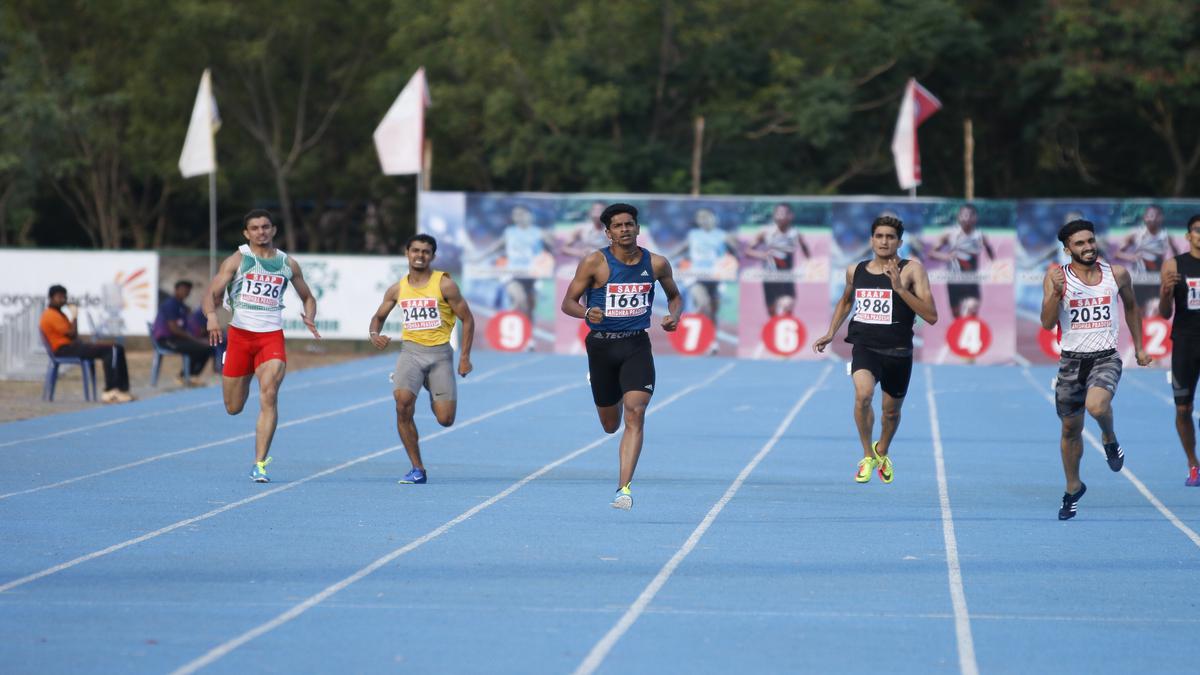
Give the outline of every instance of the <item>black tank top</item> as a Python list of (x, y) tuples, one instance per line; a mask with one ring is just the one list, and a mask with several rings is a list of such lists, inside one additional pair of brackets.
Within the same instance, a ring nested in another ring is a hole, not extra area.
[(1186, 337), (1200, 337), (1200, 261), (1187, 252), (1174, 257), (1181, 280), (1174, 287), (1174, 316), (1172, 330), (1172, 340), (1177, 336)]
[[(895, 294), (890, 280), (886, 275), (870, 273), (867, 269), (868, 261), (863, 261), (856, 266), (852, 279), (855, 297), (846, 342), (878, 350), (911, 350), (913, 346), (913, 327), (915, 320), (915, 312)], [(910, 261), (902, 258), (899, 263), (901, 271)]]

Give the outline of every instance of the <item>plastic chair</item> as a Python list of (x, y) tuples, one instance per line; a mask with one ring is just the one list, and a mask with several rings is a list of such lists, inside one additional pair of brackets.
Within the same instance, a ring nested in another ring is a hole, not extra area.
[(182, 367), (184, 373), (190, 376), (191, 370), (190, 363), (191, 359), (189, 354), (171, 349), (163, 345), (154, 337), (153, 322), (147, 322), (148, 334), (155, 353), (153, 357), (151, 377), (151, 386), (156, 388), (161, 367), (163, 356), (168, 355), (178, 355), (182, 357), (183, 363)]
[(59, 356), (55, 354), (44, 334), (39, 331), (39, 336), (48, 356), (49, 360), (44, 382), (42, 399), (46, 401), (53, 401), (56, 387), (59, 366), (77, 365), (82, 369), (83, 390), (85, 401), (96, 401), (96, 377), (92, 360), (80, 357)]

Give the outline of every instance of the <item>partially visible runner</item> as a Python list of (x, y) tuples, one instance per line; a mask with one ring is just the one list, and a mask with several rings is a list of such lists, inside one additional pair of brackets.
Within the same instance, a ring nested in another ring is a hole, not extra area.
[(662, 319), (662, 328), (668, 332), (676, 330), (683, 302), (667, 259), (638, 246), (637, 208), (629, 204), (615, 203), (606, 208), (600, 216), (612, 242), (609, 247), (593, 252), (581, 261), (561, 303), (562, 312), (574, 318), (584, 319), (591, 330), (586, 339), (591, 389), (601, 425), (606, 433), (615, 433), (624, 418), (625, 426), (619, 448), (619, 481), (611, 507), (628, 511), (632, 506), (631, 484), (643, 443), (645, 414), (655, 386), (655, 371), (649, 335), (655, 280), (660, 284), (668, 300), (668, 315)]
[(268, 456), (278, 419), (277, 394), (286, 372), (286, 353), (282, 325), (283, 295), (290, 282), (305, 305), (301, 319), (315, 337), (320, 338), (315, 324), (316, 300), (303, 278), (300, 264), (273, 245), (277, 229), (269, 212), (256, 208), (244, 216), (244, 235), (248, 242), (223, 261), (203, 298), (210, 345), (217, 346), (223, 341), (216, 308), (226, 297), (232, 313), (222, 370), (223, 398), (228, 415), (238, 415), (243, 409), (249, 393), (250, 381), (257, 375), (260, 392), (260, 409), (256, 425), (255, 464), (249, 476), (256, 482), (269, 483), (266, 467), (271, 460)]
[(1122, 362), (1117, 350), (1118, 331), (1116, 300), (1119, 294), (1134, 344), (1137, 363), (1142, 366), (1150, 365), (1151, 359), (1144, 350), (1142, 326), (1128, 271), (1119, 265), (1112, 265), (1099, 258), (1094, 225), (1087, 220), (1075, 220), (1060, 228), (1058, 238), (1072, 258), (1066, 267), (1051, 266), (1044, 279), (1044, 295), (1040, 317), (1044, 329), (1053, 331), (1057, 323), (1062, 332), (1061, 353), (1056, 382), (1056, 409), (1062, 425), (1060, 445), (1066, 484), (1058, 519), (1066, 520), (1076, 516), (1078, 502), (1087, 490), (1078, 473), (1083, 450), (1084, 409), (1099, 423), (1108, 466), (1115, 473), (1123, 468), (1123, 451), (1115, 435), (1111, 402), (1122, 374)]
[[(845, 289), (835, 308), (828, 332), (813, 343), (814, 352), (823, 353), (848, 315), (850, 320), (846, 341), (853, 344), (851, 370), (855, 391), (854, 416), (863, 453), (854, 479), (859, 483), (867, 483), (875, 469), (884, 483), (894, 480), (894, 466), (889, 454), (890, 446), (898, 427), (913, 365), (913, 326), (917, 315), (932, 326), (938, 318), (926, 271), (919, 261), (900, 258), (898, 254), (904, 230), (902, 221), (892, 216), (879, 216), (871, 224), (871, 243), (874, 259), (847, 266)], [(879, 439), (872, 442), (874, 426), (873, 392), (877, 382), (882, 392), (882, 419)]]
[(457, 393), (453, 364), (453, 350), (450, 341), (457, 318), (462, 320), (463, 328), (457, 373), (464, 378), (472, 371), (470, 353), (473, 341), (474, 321), (466, 300), (448, 273), (430, 268), (436, 254), (437, 242), (430, 234), (416, 234), (406, 241), (406, 255), (409, 265), (409, 273), (386, 290), (383, 301), (370, 322), (369, 339), (377, 349), (384, 350), (392, 339), (382, 333), (384, 322), (395, 307), (400, 305), (402, 328), (400, 352), (393, 378), (397, 430), (412, 465), (411, 470), (398, 482), (402, 484), (426, 484), (428, 477), (420, 453), (418, 432), (414, 420), (416, 400), (423, 387), (430, 392), (431, 408), (439, 424), (449, 428), (456, 419)]
[(1186, 235), (1190, 250), (1165, 261), (1161, 271), (1159, 315), (1166, 320), (1175, 317), (1172, 324), (1171, 378), (1176, 409), (1175, 425), (1188, 462), (1188, 475), (1184, 485), (1200, 487), (1200, 466), (1195, 451), (1196, 431), (1192, 423), (1193, 406), (1197, 383), (1200, 378), (1200, 215), (1193, 215), (1188, 221)]

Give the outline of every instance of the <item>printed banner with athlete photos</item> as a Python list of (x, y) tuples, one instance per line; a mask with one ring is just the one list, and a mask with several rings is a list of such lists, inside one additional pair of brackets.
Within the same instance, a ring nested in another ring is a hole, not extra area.
[[(1189, 250), (1183, 231), (1189, 216), (1200, 212), (1200, 200), (991, 200), (771, 197), (702, 197), (605, 194), (424, 193), (420, 201), (419, 228), (439, 239), (436, 267), (455, 274), (477, 318), (476, 346), (487, 349), (582, 354), (588, 327), (560, 312), (561, 302), (581, 260), (610, 242), (598, 216), (607, 204), (625, 201), (639, 208), (639, 246), (668, 260), (685, 305), (678, 330), (669, 334), (659, 327), (668, 310), (662, 287), (655, 285), (650, 332), (656, 353), (774, 359), (850, 358), (850, 345), (843, 341), (849, 321), (842, 324), (826, 354), (815, 354), (810, 345), (828, 330), (834, 308), (855, 265), (871, 257), (870, 224), (879, 215), (894, 215), (905, 224), (900, 255), (925, 267), (940, 320), (932, 326), (917, 318), (913, 355), (921, 362), (969, 364), (1050, 363), (1057, 359), (1057, 334), (1040, 328), (1042, 283), (1049, 266), (1069, 260), (1055, 237), (1059, 226), (1079, 216), (1094, 222), (1104, 257), (1129, 269), (1149, 351), (1164, 368), (1170, 352), (1169, 323), (1157, 318), (1158, 272), (1165, 257)], [(1122, 314), (1122, 353), (1131, 364), (1133, 350)]]

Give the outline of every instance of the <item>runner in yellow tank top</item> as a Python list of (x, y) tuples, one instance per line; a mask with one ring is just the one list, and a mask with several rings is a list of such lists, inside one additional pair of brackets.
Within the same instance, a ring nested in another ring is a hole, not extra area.
[(430, 266), (435, 257), (437, 241), (424, 233), (410, 238), (406, 244), (409, 273), (385, 292), (383, 301), (370, 322), (370, 340), (378, 350), (386, 349), (392, 338), (382, 334), (385, 322), (395, 307), (400, 306), (401, 351), (392, 377), (396, 404), (397, 430), (413, 467), (399, 482), (403, 484), (424, 484), (427, 478), (419, 447), (419, 437), (414, 421), (416, 399), (422, 388), (429, 389), (432, 409), (440, 425), (450, 427), (456, 416), (457, 395), (450, 338), (457, 319), (461, 319), (463, 327), (457, 373), (464, 378), (471, 371), (470, 352), (473, 342), (474, 320), (466, 300), (448, 273), (433, 270)]

